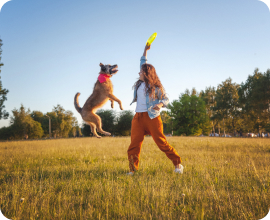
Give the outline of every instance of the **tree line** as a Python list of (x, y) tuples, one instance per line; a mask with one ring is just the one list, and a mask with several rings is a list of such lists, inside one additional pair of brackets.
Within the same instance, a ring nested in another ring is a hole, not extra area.
[[(161, 111), (161, 116), (163, 123), (164, 133), (167, 134), (193, 136), (198, 136), (202, 134), (207, 135), (214, 133), (220, 136), (225, 136), (229, 134), (233, 136), (240, 136), (244, 133), (270, 133), (270, 70), (264, 73), (259, 72), (256, 68), (254, 74), (249, 76), (246, 82), (239, 84), (233, 83), (231, 78), (229, 78), (217, 86), (217, 88), (211, 86), (198, 93), (194, 87), (191, 91), (187, 90), (179, 96), (179, 100), (174, 100), (168, 105), (167, 111)], [(0, 128), (0, 139), (6, 139), (10, 140), (27, 138), (31, 139), (38, 138), (45, 138), (49, 137), (49, 117), (51, 120), (51, 130), (53, 138), (69, 137), (92, 136), (90, 126), (86, 124), (79, 126), (77, 120), (71, 111), (66, 111), (62, 106), (56, 105), (51, 112), (43, 113), (39, 111), (34, 111), (26, 110), (24, 106), (13, 110), (9, 127)], [(132, 111), (125, 111), (117, 112), (113, 110), (105, 110), (101, 109), (96, 112), (102, 118), (102, 128), (106, 131), (110, 132), (113, 136), (129, 136), (131, 132), (131, 122), (134, 115)]]
[[(59, 105), (55, 106), (51, 112), (43, 113), (39, 111), (33, 111), (27, 110), (23, 105), (18, 109), (12, 110), (12, 115), (10, 118), (10, 126), (6, 127), (0, 128), (0, 139), (9, 140), (28, 139), (32, 139), (49, 138), (49, 120), (51, 120), (51, 132), (52, 138), (82, 137), (83, 136), (92, 136), (90, 126), (84, 123), (80, 127), (77, 120), (73, 115), (72, 111), (66, 111), (63, 107)], [(109, 132), (115, 136), (126, 136), (130, 135), (130, 131), (131, 123), (133, 116), (132, 111), (123, 111), (118, 114), (112, 110), (104, 110), (100, 109), (97, 113), (101, 118), (103, 123), (103, 129)]]
[(259, 69), (255, 69), (253, 75), (249, 75), (247, 81), (240, 84), (233, 83), (231, 78), (229, 78), (217, 86), (217, 88), (211, 86), (198, 93), (194, 87), (191, 92), (188, 90), (179, 96), (179, 99), (171, 102), (168, 107), (168, 111), (161, 113), (165, 123), (165, 132), (177, 135), (198, 135), (202, 134), (209, 135), (209, 133), (216, 133), (220, 136), (224, 136), (228, 133), (234, 136), (241, 136), (245, 133), (256, 133), (260, 134), (270, 132), (270, 68), (265, 73), (259, 72)]
[[(134, 115), (133, 111), (128, 110), (120, 111), (122, 112), (117, 112), (114, 110), (105, 110), (101, 109), (96, 112), (100, 117), (102, 121), (102, 129), (105, 131), (110, 132), (112, 136), (129, 136), (131, 133), (131, 123), (134, 116)], [(82, 134), (85, 136), (92, 136), (91, 130), (89, 125), (83, 123), (82, 130)]]
[(56, 138), (61, 137), (67, 137), (76, 136), (78, 131), (80, 131), (77, 120), (73, 115), (72, 111), (66, 111), (63, 107), (59, 105), (55, 106), (51, 112), (43, 113), (39, 111), (30, 111), (30, 109), (27, 110), (23, 105), (18, 109), (11, 110), (13, 115), (10, 118), (10, 126), (1, 128), (0, 131), (0, 139), (11, 140), (22, 139), (26, 139), (49, 138), (49, 118), (51, 121), (51, 131), (52, 137)]

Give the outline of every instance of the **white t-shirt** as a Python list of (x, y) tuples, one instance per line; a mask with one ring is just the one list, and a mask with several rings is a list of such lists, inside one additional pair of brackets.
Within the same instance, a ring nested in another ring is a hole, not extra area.
[(145, 89), (145, 84), (143, 81), (137, 90), (137, 104), (135, 112), (147, 112), (146, 98)]

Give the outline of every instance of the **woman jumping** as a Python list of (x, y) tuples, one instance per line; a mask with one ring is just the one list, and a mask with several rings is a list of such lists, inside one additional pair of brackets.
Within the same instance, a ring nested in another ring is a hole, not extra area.
[(181, 164), (181, 158), (175, 150), (167, 141), (163, 133), (163, 124), (160, 115), (160, 111), (161, 107), (166, 107), (169, 102), (169, 100), (165, 93), (165, 91), (154, 68), (151, 64), (147, 64), (147, 52), (151, 46), (145, 46), (144, 52), (141, 58), (140, 66), (139, 79), (134, 86), (134, 98), (131, 104), (134, 102), (137, 102), (136, 113), (132, 121), (131, 132), (131, 143), (127, 151), (128, 155), (130, 171), (127, 175), (133, 175), (134, 171), (138, 170), (139, 166), (139, 161), (141, 149), (144, 138), (144, 136), (148, 134), (152, 136), (159, 149), (165, 153), (167, 157), (171, 160), (175, 167), (175, 172), (182, 174), (184, 168)]

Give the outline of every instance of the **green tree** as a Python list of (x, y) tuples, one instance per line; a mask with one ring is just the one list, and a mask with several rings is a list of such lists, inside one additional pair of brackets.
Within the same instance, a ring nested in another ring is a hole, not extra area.
[(33, 120), (40, 122), (42, 125), (44, 118), (44, 114), (42, 112), (38, 111), (32, 111), (31, 114), (31, 118), (32, 116)]
[[(270, 131), (270, 123), (265, 126), (265, 130), (268, 134)], [(269, 137), (269, 136), (268, 135), (268, 137)]]
[[(7, 119), (9, 115), (9, 113), (4, 110), (5, 107), (4, 103), (7, 99), (7, 93), (9, 92), (8, 90), (3, 88), (2, 83), (2, 81), (0, 80), (0, 119)], [(5, 64), (1, 63), (2, 48), (1, 48), (3, 44), (2, 45), (2, 41), (0, 38), (0, 74), (1, 72), (1, 67)], [(0, 75), (0, 79), (1, 79), (1, 77)]]
[(185, 93), (180, 96), (179, 100), (175, 100), (168, 105), (170, 120), (172, 122), (174, 135), (180, 135), (184, 134), (187, 136), (193, 135), (208, 134), (211, 129), (209, 118), (207, 114), (205, 104), (201, 97), (196, 96), (198, 95), (193, 95), (189, 93)]
[(172, 125), (169, 114), (167, 111), (161, 111), (160, 113), (161, 119), (163, 123), (163, 133), (166, 134), (171, 134), (172, 132)]
[(4, 127), (0, 128), (0, 139), (3, 140), (12, 140), (14, 139), (14, 135), (13, 128), (12, 126), (7, 126), (9, 127)]
[(118, 117), (117, 116), (116, 133), (117, 135), (126, 136), (130, 135), (131, 133), (131, 123), (134, 116), (133, 112), (129, 110), (124, 110), (126, 111), (121, 111)]
[(78, 124), (75, 128), (75, 129), (74, 131), (74, 126), (72, 132), (73, 137), (82, 137), (83, 134), (82, 133), (81, 128)]
[[(99, 115), (102, 121), (102, 129), (105, 131), (110, 132), (113, 136), (115, 133), (115, 128), (116, 118), (116, 114), (114, 110), (106, 110), (100, 109), (95, 113), (98, 115)], [(89, 125), (85, 123), (84, 122), (81, 131), (84, 136), (92, 136), (91, 129)], [(99, 134), (102, 135), (104, 134)]]
[(216, 95), (216, 91), (215, 87), (213, 87), (209, 86), (211, 87), (206, 87), (205, 91), (202, 90), (200, 93), (200, 97), (202, 98), (205, 103), (207, 114), (210, 119), (211, 119), (212, 131), (214, 133), (216, 133), (216, 129), (218, 126), (218, 132), (220, 135), (220, 118), (218, 117), (214, 117), (215, 114), (214, 109), (215, 105), (216, 107), (216, 101), (215, 99)]
[(98, 110), (96, 114), (99, 115), (102, 121), (102, 129), (105, 131), (110, 132), (113, 136), (115, 131), (116, 114), (114, 110), (105, 110), (101, 109), (99, 110)]
[(263, 131), (264, 131), (270, 121), (270, 69), (268, 69), (266, 73), (262, 73), (256, 68), (253, 75), (249, 75), (245, 83), (242, 83), (238, 90), (239, 94), (239, 101), (242, 106), (242, 118), (245, 118), (245, 127), (247, 131), (253, 131), (261, 133)]
[(68, 137), (71, 129), (76, 122), (76, 119), (71, 111), (66, 111), (62, 106), (58, 105), (53, 108), (52, 112), (49, 112), (45, 115), (48, 115), (51, 119), (51, 131), (54, 137)]
[(83, 123), (81, 130), (83, 136), (87, 137), (92, 136), (91, 129), (89, 125), (85, 123)]
[(15, 109), (12, 111), (13, 115), (11, 118), (11, 124), (9, 127), (1, 129), (1, 135), (0, 135), (2, 139), (21, 139), (25, 138), (28, 139), (28, 138), (32, 139), (37, 138), (41, 138), (43, 134), (43, 130), (40, 123), (36, 121), (33, 120), (30, 114), (30, 110), (26, 111), (23, 105), (21, 105), (20, 109)]
[(81, 129), (78, 124), (77, 120), (73, 120), (72, 125), (72, 127), (69, 133), (69, 137), (81, 137), (82, 135)]
[(236, 135), (236, 130), (240, 129), (241, 125), (240, 116), (239, 117), (240, 112), (240, 108), (238, 100), (239, 98), (238, 91), (239, 85), (235, 83), (232, 83), (232, 79), (230, 78), (218, 85), (216, 93), (215, 102), (216, 100), (216, 105), (213, 109), (215, 112), (213, 118), (220, 119), (218, 120), (223, 119), (223, 124), (222, 122), (224, 136), (226, 135), (225, 130), (226, 127), (229, 131), (230, 132), (234, 132)]
[(49, 135), (49, 118), (41, 112), (39, 111), (32, 111), (31, 113), (31, 117), (34, 118), (32, 119), (40, 123), (44, 132), (43, 137), (48, 137)]

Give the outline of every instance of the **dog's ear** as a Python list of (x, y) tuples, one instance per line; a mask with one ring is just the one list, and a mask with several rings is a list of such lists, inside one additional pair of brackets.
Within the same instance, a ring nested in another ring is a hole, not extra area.
[(100, 64), (100, 67), (104, 66), (101, 62)]

